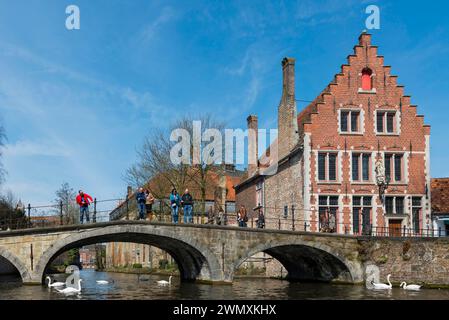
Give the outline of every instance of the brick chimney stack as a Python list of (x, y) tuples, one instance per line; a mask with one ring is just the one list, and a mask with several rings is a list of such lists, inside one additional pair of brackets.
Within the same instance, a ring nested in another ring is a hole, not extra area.
[(371, 34), (370, 34), (365, 31), (363, 31), (359, 37), (359, 45), (362, 46), (370, 46), (371, 44)]
[(258, 119), (256, 115), (249, 115), (247, 119), (248, 133), (248, 177), (253, 176), (257, 172), (258, 168)]
[(282, 60), (283, 80), (283, 85), (281, 102), (278, 108), (278, 158), (279, 160), (289, 154), (298, 142), (298, 130), (295, 95), (295, 58), (285, 58)]

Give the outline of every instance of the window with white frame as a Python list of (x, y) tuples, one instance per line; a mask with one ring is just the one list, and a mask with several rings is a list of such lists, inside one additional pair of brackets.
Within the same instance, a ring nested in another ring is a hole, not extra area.
[(320, 232), (328, 232), (332, 233), (336, 232), (337, 228), (337, 214), (339, 202), (339, 196), (319, 196), (319, 228)]
[(340, 132), (343, 133), (361, 133), (362, 129), (361, 120), (361, 111), (359, 110), (341, 110), (340, 113)]
[(352, 153), (352, 167), (351, 165), (352, 173), (352, 181), (357, 182), (371, 181), (370, 180), (370, 170), (371, 154), (369, 153)]
[(392, 215), (396, 214), (401, 215), (405, 213), (404, 203), (405, 199), (405, 197), (399, 196), (388, 196), (386, 197), (385, 198), (385, 208), (386, 214), (391, 215)]
[(330, 182), (337, 181), (337, 164), (338, 154), (333, 152), (318, 152), (318, 181)]
[(416, 234), (420, 233), (421, 226), (421, 222), (422, 202), (422, 198), (420, 197), (412, 197), (412, 213), (413, 229)]
[(371, 228), (371, 222), (372, 200), (372, 196), (353, 196), (353, 234), (359, 234), (361, 230), (363, 234), (370, 234)]
[(402, 182), (403, 180), (404, 174), (404, 154), (400, 153), (385, 153), (384, 157), (385, 163), (385, 172), (386, 178), (390, 180), (392, 182)]
[(376, 132), (380, 134), (396, 134), (398, 133), (397, 120), (398, 112), (393, 110), (391, 111), (378, 110), (376, 113)]

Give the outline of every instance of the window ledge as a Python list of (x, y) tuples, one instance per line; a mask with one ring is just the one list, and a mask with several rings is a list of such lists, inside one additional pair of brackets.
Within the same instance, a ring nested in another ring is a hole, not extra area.
[(398, 133), (382, 133), (376, 132), (376, 135), (381, 136), (400, 136), (400, 134)]
[(341, 185), (341, 182), (339, 181), (317, 181), (317, 184), (332, 185)]
[(340, 135), (351, 136), (351, 135), (356, 136), (361, 136), (365, 134), (362, 132), (340, 132), (339, 131)]
[(371, 90), (364, 90), (361, 88), (359, 88), (358, 91), (358, 93), (365, 94), (376, 94), (377, 92), (378, 91), (374, 88)]
[(404, 214), (393, 214), (389, 213), (391, 214), (385, 214), (383, 215), (387, 218), (398, 219), (404, 219), (408, 217), (410, 215)]
[(353, 185), (366, 185), (373, 186), (373, 184), (376, 188), (377, 186), (374, 181), (351, 181), (349, 182)]
[(408, 186), (408, 183), (404, 182), (391, 182), (390, 181), (389, 186)]

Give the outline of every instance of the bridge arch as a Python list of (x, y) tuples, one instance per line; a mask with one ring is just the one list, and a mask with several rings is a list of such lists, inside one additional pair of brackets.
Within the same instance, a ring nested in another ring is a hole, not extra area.
[(358, 262), (351, 261), (341, 252), (337, 249), (325, 244), (319, 242), (297, 239), (293, 241), (270, 241), (263, 243), (259, 243), (248, 248), (244, 254), (234, 262), (230, 277), (232, 281), (235, 271), (244, 261), (258, 253), (265, 252), (277, 260), (284, 266), (288, 273), (288, 280), (319, 281), (328, 282), (335, 279), (353, 283), (362, 281), (362, 269)]
[(30, 274), (27, 267), (19, 258), (9, 251), (7, 249), (0, 247), (0, 257), (1, 257), (10, 263), (16, 268), (20, 275), (23, 281), (30, 279)]
[(218, 280), (222, 278), (221, 269), (218, 261), (214, 253), (207, 247), (193, 237), (177, 232), (175, 228), (159, 228), (155, 225), (117, 225), (91, 229), (79, 230), (77, 233), (71, 234), (57, 241), (41, 255), (35, 269), (35, 276), (37, 281), (44, 282), (44, 274), (48, 265), (60, 254), (70, 249), (97, 243), (114, 242), (130, 242), (151, 245), (159, 248), (169, 253), (177, 263), (180, 272), (181, 280), (186, 281), (198, 279), (203, 280)]

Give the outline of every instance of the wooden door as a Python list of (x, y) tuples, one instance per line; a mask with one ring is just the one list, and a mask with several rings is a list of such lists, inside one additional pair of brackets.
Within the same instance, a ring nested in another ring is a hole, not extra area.
[(389, 220), (389, 236), (394, 237), (400, 237), (401, 235), (401, 226), (402, 220)]

